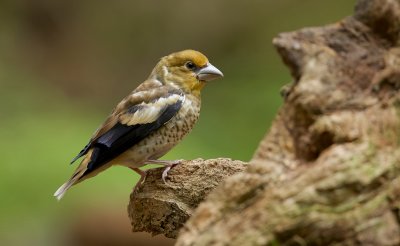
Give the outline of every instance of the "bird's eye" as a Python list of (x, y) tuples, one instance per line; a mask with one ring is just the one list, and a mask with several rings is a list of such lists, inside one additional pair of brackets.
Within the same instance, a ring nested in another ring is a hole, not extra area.
[(187, 61), (185, 65), (188, 69), (193, 70), (197, 67), (196, 66), (193, 62), (189, 61), (188, 62)]

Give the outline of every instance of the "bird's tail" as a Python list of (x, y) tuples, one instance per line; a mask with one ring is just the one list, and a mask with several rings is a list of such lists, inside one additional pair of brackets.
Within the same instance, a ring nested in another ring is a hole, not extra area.
[(91, 161), (91, 157), (93, 150), (89, 150), (86, 156), (77, 168), (75, 172), (69, 180), (60, 187), (58, 189), (54, 194), (55, 197), (59, 200), (63, 197), (68, 190), (74, 185), (79, 183), (88, 178), (92, 177), (96, 175), (100, 172), (108, 167), (107, 165), (103, 165), (102, 167), (98, 168), (94, 171), (88, 172), (88, 165), (89, 165)]
[(65, 183), (60, 187), (57, 190), (54, 194), (54, 196), (55, 196), (57, 200), (61, 200), (61, 199), (65, 194), (66, 192), (73, 184), (72, 180), (69, 180), (69, 181)]
[(80, 180), (78, 179), (82, 176), (83, 172), (79, 170), (77, 170), (77, 171), (68, 181), (58, 188), (54, 195), (57, 199), (57, 200), (61, 200), (61, 199), (65, 194), (71, 187), (71, 186), (75, 184)]
[(78, 183), (79, 183), (85, 179), (87, 175), (84, 173), (86, 172), (88, 163), (90, 162), (92, 150), (90, 150), (86, 156), (82, 161), (75, 171), (71, 178), (68, 181), (58, 188), (54, 195), (57, 199), (58, 200), (60, 200), (71, 187), (72, 186)]

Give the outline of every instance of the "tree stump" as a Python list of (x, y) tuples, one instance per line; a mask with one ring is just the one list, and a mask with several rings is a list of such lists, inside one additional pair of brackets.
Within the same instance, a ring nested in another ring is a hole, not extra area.
[(128, 210), (133, 232), (144, 231), (149, 232), (154, 235), (161, 234), (171, 238), (176, 238), (179, 230), (190, 216), (192, 215), (195, 209), (211, 190), (213, 190), (225, 177), (230, 176), (245, 169), (246, 163), (225, 158), (209, 160), (198, 159), (184, 162), (170, 170), (166, 185), (161, 178), (163, 168), (150, 169), (144, 183), (136, 191), (131, 194)]
[[(295, 32), (280, 34), (273, 42), (286, 65), (290, 68), (294, 82), (281, 91), (285, 101), (268, 133), (260, 144), (248, 166), (243, 172), (231, 172), (221, 175), (217, 165), (200, 175), (208, 175), (206, 179), (215, 180), (214, 175), (230, 176), (215, 188), (203, 201), (205, 192), (195, 199), (191, 190), (184, 190), (179, 196), (202, 201), (179, 232), (177, 245), (400, 245), (400, 32), (400, 0), (358, 0), (354, 15), (334, 24), (323, 27), (307, 28)], [(140, 192), (131, 196), (130, 213), (132, 223), (149, 224), (148, 220), (138, 221), (141, 215), (158, 208), (150, 204), (142, 210), (135, 209), (133, 200), (143, 194)], [(184, 171), (194, 167), (181, 165), (182, 180), (194, 179), (198, 174)], [(175, 203), (179, 188), (167, 195), (167, 203)], [(188, 217), (177, 217), (176, 232), (168, 235), (176, 236), (179, 228)], [(146, 182), (144, 185), (163, 193), (165, 187)], [(150, 230), (159, 234), (162, 222), (159, 227)], [(173, 183), (177, 186), (184, 187), (184, 183)], [(196, 165), (202, 166), (204, 162), (200, 161)], [(204, 186), (204, 190), (209, 190), (210, 186)], [(174, 210), (163, 211), (169, 213)]]

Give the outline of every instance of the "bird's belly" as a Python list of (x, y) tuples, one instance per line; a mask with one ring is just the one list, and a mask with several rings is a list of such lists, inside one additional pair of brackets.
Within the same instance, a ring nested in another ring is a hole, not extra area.
[(147, 160), (156, 160), (164, 155), (175, 146), (191, 131), (199, 116), (200, 105), (194, 104), (190, 100), (186, 100), (182, 108), (175, 117), (174, 117), (164, 125), (140, 142), (123, 153), (112, 161), (114, 164), (137, 168), (145, 165)]

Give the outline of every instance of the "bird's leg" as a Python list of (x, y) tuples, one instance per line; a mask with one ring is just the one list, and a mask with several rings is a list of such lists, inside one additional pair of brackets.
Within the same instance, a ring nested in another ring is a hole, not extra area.
[(155, 164), (159, 164), (165, 166), (166, 166), (162, 174), (162, 179), (165, 184), (166, 184), (166, 179), (168, 175), (169, 170), (175, 166), (181, 163), (184, 160), (175, 160), (171, 161), (165, 160), (147, 160), (147, 163)]
[(129, 167), (131, 168), (129, 169), (131, 169), (140, 175), (140, 179), (139, 180), (136, 184), (133, 190), (133, 192), (137, 192), (136, 191), (140, 185), (142, 185), (144, 183), (147, 176), (147, 171), (144, 171), (138, 168)]

